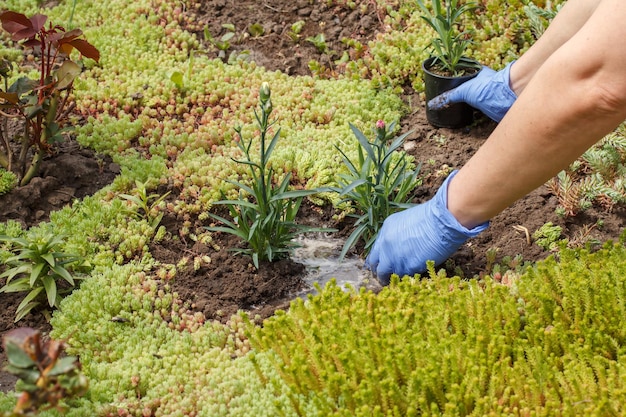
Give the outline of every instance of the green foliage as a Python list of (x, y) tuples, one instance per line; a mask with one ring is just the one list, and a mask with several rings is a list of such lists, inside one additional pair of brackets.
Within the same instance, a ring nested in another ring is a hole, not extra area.
[(86, 378), (80, 371), (80, 365), (77, 358), (72, 356), (63, 356), (63, 343), (53, 340), (44, 341), (40, 332), (31, 328), (17, 328), (6, 333), (3, 338), (3, 346), (7, 356), (8, 363), (6, 370), (19, 378), (18, 385), (22, 391), (12, 412), (0, 414), (4, 417), (31, 416), (38, 415), (41, 410), (52, 408), (62, 411), (66, 409), (63, 405), (65, 401), (85, 394), (88, 387), (88, 382)]
[(17, 176), (13, 172), (0, 168), (0, 196), (9, 192), (14, 188), (17, 183)]
[(248, 27), (248, 30), (249, 34), (253, 37), (259, 37), (265, 34), (265, 30), (262, 24), (257, 22), (252, 24)]
[(292, 24), (288, 33), (288, 35), (291, 39), (293, 42), (298, 43), (300, 40), (302, 31), (306, 22), (303, 20), (299, 20)]
[(338, 204), (349, 203), (357, 210), (356, 214), (351, 213), (347, 215), (356, 218), (355, 228), (344, 244), (340, 257), (343, 258), (349, 250), (361, 240), (365, 243), (364, 254), (369, 252), (385, 219), (393, 213), (411, 206), (410, 202), (414, 189), (422, 182), (417, 178), (420, 168), (412, 169), (410, 158), (404, 153), (396, 152), (403, 145), (405, 138), (412, 132), (408, 132), (394, 138), (395, 122), (388, 126), (380, 119), (373, 130), (376, 137), (371, 143), (358, 128), (350, 124), (351, 129), (358, 141), (359, 146), (356, 160), (352, 160), (343, 150), (337, 147), (348, 173), (340, 174), (337, 187), (333, 187), (341, 199)]
[[(231, 47), (233, 42), (239, 42), (234, 24), (223, 24), (221, 27), (227, 31), (218, 39), (212, 36), (207, 25), (204, 29), (204, 36), (211, 46), (212, 46), (218, 50), (218, 55), (223, 61), (226, 57), (226, 53)], [(248, 50), (240, 52), (232, 51), (228, 58), (228, 63), (232, 64), (238, 61), (246, 61), (249, 57), (249, 52)], [(263, 34), (264, 30), (260, 24), (256, 23), (249, 27), (249, 33), (253, 36), (259, 36)]]
[[(273, 391), (263, 386), (244, 352), (250, 348), (244, 333), (245, 325), (238, 317), (232, 317), (226, 325), (204, 319), (202, 314), (189, 309), (171, 288), (155, 275), (156, 263), (148, 257), (140, 260), (101, 269), (82, 283), (80, 288), (63, 301), (62, 308), (52, 317), (53, 338), (67, 341), (68, 354), (79, 355), (85, 374), (90, 382), (89, 398), (93, 408), (100, 409), (99, 413), (89, 413), (83, 408), (75, 416), (108, 415), (141, 415), (150, 409), (153, 415), (176, 416), (192, 415), (218, 417), (273, 417), (277, 415), (275, 403), (285, 403), (289, 400), (282, 394), (274, 395)], [(261, 358), (261, 365), (271, 372), (269, 362)]]
[(626, 331), (622, 323), (626, 308), (626, 250), (622, 244), (609, 244), (597, 252), (563, 249), (559, 263), (551, 257), (503, 286), (489, 277), (480, 280), (460, 280), (430, 271), (430, 279), (397, 279), (377, 294), (365, 290), (345, 292), (333, 282), (314, 296), (292, 302), (288, 312), (277, 315), (250, 329), (254, 360), (260, 354), (270, 353), (279, 378), (258, 366), (259, 377), (269, 386), (285, 381), (289, 384), (291, 404), (283, 408), (284, 412), (295, 411), (297, 415), (372, 416), (471, 416), (578, 415), (599, 416), (623, 414), (626, 395), (624, 356), (626, 352)]
[(547, 222), (534, 232), (532, 236), (536, 244), (545, 250), (553, 250), (558, 247), (558, 243), (560, 239), (562, 231), (562, 227), (555, 225), (551, 222)]
[(466, 51), (471, 43), (468, 31), (459, 31), (458, 27), (464, 14), (471, 12), (479, 6), (475, 3), (463, 2), (456, 0), (432, 0), (431, 9), (421, 0), (416, 0), (422, 14), (422, 19), (435, 31), (436, 35), (430, 42), (431, 54), (436, 60), (434, 64), (443, 70), (456, 76), (463, 73), (467, 68), (477, 68), (477, 64), (466, 57)]
[[(15, 322), (19, 321), (36, 307), (40, 305), (42, 300), (46, 299), (50, 307), (59, 307), (64, 294), (71, 291), (76, 284), (75, 278), (71, 273), (73, 269), (84, 269), (89, 267), (80, 256), (59, 251), (64, 244), (63, 237), (56, 234), (49, 230), (37, 229), (24, 237), (0, 236), (0, 242), (7, 244), (14, 255), (5, 260), (5, 264), (9, 267), (0, 275), (0, 278), (6, 278), (5, 286), (0, 288), (0, 292), (11, 292), (28, 293), (17, 307)], [(64, 285), (59, 288), (58, 281), (66, 281)]]
[(562, 4), (557, 5), (554, 10), (551, 8), (549, 2), (546, 8), (542, 8), (531, 2), (529, 2), (524, 8), (525, 13), (529, 20), (531, 28), (536, 38), (538, 40), (561, 8)]
[[(248, 244), (248, 248), (235, 248), (234, 251), (252, 256), (254, 265), (258, 269), (260, 260), (272, 261), (286, 257), (299, 245), (293, 240), (298, 234), (313, 231), (329, 231), (326, 229), (309, 227), (295, 222), (301, 203), (304, 197), (321, 192), (321, 189), (298, 190), (288, 191), (291, 175), (287, 172), (278, 186), (273, 184), (274, 170), (268, 162), (280, 136), (280, 128), (266, 144), (267, 135), (273, 123), (269, 119), (272, 109), (269, 84), (263, 83), (260, 92), (260, 114), (255, 110), (256, 119), (260, 129), (260, 154), (258, 162), (252, 157), (251, 150), (253, 142), (252, 138), (246, 141), (241, 134), (241, 128), (236, 128), (239, 135), (238, 146), (245, 156), (246, 160), (236, 160), (237, 163), (247, 166), (253, 181), (250, 186), (237, 181), (227, 181), (239, 188), (239, 200), (221, 200), (214, 203), (216, 205), (226, 205), (233, 219), (232, 221), (213, 213), (209, 213), (210, 216), (226, 225), (206, 228), (211, 231), (230, 233), (239, 237)], [(255, 198), (252, 202), (245, 197), (244, 193)]]
[(136, 195), (124, 194), (118, 195), (123, 199), (135, 204), (135, 210), (130, 211), (130, 213), (138, 218), (147, 220), (151, 227), (156, 230), (161, 221), (164, 214), (162, 210), (164, 201), (170, 193), (170, 192), (160, 195), (156, 193), (150, 194), (149, 195), (145, 183), (136, 180)]
[(171, 72), (170, 76), (170, 80), (175, 84), (177, 88), (183, 92), (187, 91), (185, 88), (189, 80), (191, 80), (195, 53), (191, 53), (189, 57), (187, 65), (187, 69), (184, 74), (182, 71), (175, 70)]
[(324, 33), (320, 33), (316, 35), (311, 37), (307, 37), (305, 41), (312, 43), (318, 51), (319, 52), (323, 54), (330, 54), (331, 52), (326, 41)]
[(616, 205), (626, 202), (626, 183), (624, 179), (626, 172), (626, 125), (622, 124), (616, 130), (605, 137), (588, 150), (565, 170), (561, 172), (546, 184), (559, 200), (558, 212), (564, 215), (572, 216), (595, 205), (610, 210)]
[[(71, 107), (73, 83), (81, 72), (81, 67), (69, 57), (74, 48), (85, 57), (99, 61), (99, 51), (82, 37), (82, 30), (76, 29), (67, 32), (62, 26), (54, 25), (45, 26), (47, 15), (37, 14), (29, 18), (23, 14), (11, 11), (4, 11), (0, 16), (2, 28), (10, 34), (13, 41), (22, 41), (24, 46), (31, 47), (35, 45), (39, 48), (38, 79), (34, 80), (24, 76), (9, 85), (9, 76), (13, 69), (13, 63), (3, 59), (0, 63), (0, 76), (5, 84), (0, 94), (2, 112), (0, 119), (0, 166), (16, 174), (20, 185), (26, 185), (37, 173), (42, 157), (51, 150), (51, 145), (61, 140)], [(20, 120), (20, 133), (13, 135), (8, 123), (8, 118), (16, 118)]]
[(124, 115), (118, 118), (115, 118), (108, 115), (103, 115), (96, 119), (93, 117), (89, 117), (86, 124), (76, 128), (77, 140), (81, 145), (89, 147), (100, 153), (117, 156), (121, 154), (131, 146), (131, 142), (139, 137), (143, 128), (141, 120), (134, 120), (128, 115)]

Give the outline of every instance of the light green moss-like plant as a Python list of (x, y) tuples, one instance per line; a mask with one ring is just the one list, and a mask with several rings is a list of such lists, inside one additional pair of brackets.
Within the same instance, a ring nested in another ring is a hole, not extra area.
[(12, 190), (17, 184), (17, 176), (13, 173), (4, 169), (0, 168), (0, 195), (6, 194)]
[(624, 412), (626, 366), (622, 362), (626, 337), (622, 319), (626, 311), (626, 251), (623, 241), (618, 244), (607, 244), (598, 252), (563, 249), (559, 262), (550, 257), (505, 286), (489, 278), (468, 281), (437, 274), (430, 268), (430, 279), (396, 281), (377, 294), (363, 290), (346, 292), (332, 283), (315, 296), (292, 302), (288, 312), (278, 314), (250, 330), (254, 359), (259, 352), (273, 354), (274, 370), (281, 376), (278, 380), (259, 366), (258, 373), (269, 387), (285, 380), (291, 389), (287, 391), (291, 402), (284, 410), (293, 410), (299, 415), (372, 416), (400, 416), (619, 415)]

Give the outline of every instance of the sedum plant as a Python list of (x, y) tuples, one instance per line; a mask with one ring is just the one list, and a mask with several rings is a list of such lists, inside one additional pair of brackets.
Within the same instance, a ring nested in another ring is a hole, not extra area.
[[(293, 301), (288, 311), (279, 313), (258, 326), (250, 328), (251, 358), (255, 363), (262, 354), (270, 354), (278, 377), (257, 363), (258, 376), (278, 394), (287, 393), (292, 403), (281, 408), (282, 415), (367, 416), (602, 416), (624, 415), (626, 400), (626, 368), (623, 361), (626, 343), (626, 332), (623, 325), (626, 291), (626, 250), (623, 239), (619, 244), (608, 243), (598, 251), (563, 249), (559, 262), (552, 256), (505, 284), (489, 277), (479, 280), (469, 280), (437, 274), (430, 265), (430, 279), (424, 280), (394, 278), (392, 284), (378, 293), (365, 290), (345, 291), (334, 283), (329, 284), (317, 295)], [(289, 384), (289, 391), (279, 384), (284, 381)]]
[[(14, 255), (5, 260), (5, 265), (8, 267), (0, 276), (6, 279), (5, 285), (0, 288), (0, 292), (11, 293), (27, 293), (18, 306), (16, 312), (15, 322), (20, 320), (47, 299), (48, 306), (58, 308), (65, 292), (72, 290), (76, 284), (75, 278), (72, 274), (73, 270), (87, 267), (86, 261), (79, 256), (59, 251), (64, 244), (64, 239), (49, 230), (35, 231), (24, 237), (0, 236), (0, 242), (9, 244)], [(59, 281), (66, 283), (59, 288)]]
[(536, 244), (540, 247), (545, 250), (555, 250), (558, 248), (560, 239), (562, 234), (562, 226), (555, 225), (551, 222), (547, 222), (534, 232), (532, 236)]
[[(229, 233), (239, 237), (247, 243), (247, 247), (232, 250), (251, 256), (255, 267), (259, 268), (259, 261), (272, 261), (287, 257), (299, 245), (293, 240), (298, 234), (317, 231), (329, 231), (329, 229), (310, 227), (296, 223), (296, 217), (304, 197), (319, 193), (322, 189), (297, 190), (287, 191), (291, 176), (288, 172), (277, 186), (273, 183), (274, 169), (269, 166), (269, 160), (280, 136), (279, 128), (272, 138), (268, 138), (270, 127), (274, 124), (269, 120), (272, 109), (269, 84), (263, 83), (260, 92), (260, 114), (255, 108), (255, 116), (260, 129), (260, 154), (257, 162), (252, 155), (252, 138), (245, 140), (241, 133), (241, 128), (235, 129), (239, 136), (238, 146), (247, 159), (234, 161), (248, 167), (252, 180), (251, 186), (237, 181), (227, 180), (239, 189), (239, 198), (235, 200), (221, 200), (214, 203), (216, 205), (226, 205), (232, 218), (230, 220), (214, 213), (208, 214), (225, 225), (208, 227), (209, 231)], [(245, 194), (253, 197), (251, 202)]]
[(13, 172), (0, 168), (0, 195), (6, 194), (12, 190), (15, 186), (17, 182), (17, 178)]
[[(62, 26), (49, 24), (46, 28), (47, 15), (36, 14), (29, 18), (23, 14), (11, 11), (4, 11), (0, 16), (3, 29), (11, 35), (11, 39), (37, 51), (38, 63), (38, 80), (23, 76), (10, 85), (8, 81), (14, 65), (7, 60), (0, 61), (0, 76), (4, 82), (0, 95), (0, 165), (19, 176), (19, 185), (25, 185), (37, 174), (39, 165), (45, 154), (51, 152), (51, 145), (61, 140), (69, 113), (73, 107), (72, 89), (74, 80), (82, 71), (80, 66), (69, 57), (75, 48), (85, 57), (99, 61), (99, 51), (82, 37), (82, 31), (78, 29), (67, 31)], [(9, 120), (18, 120), (20, 129), (16, 132), (11, 129)]]
[(344, 244), (340, 257), (344, 258), (349, 249), (353, 247), (361, 240), (365, 243), (364, 251), (366, 255), (373, 245), (382, 224), (387, 217), (395, 212), (409, 207), (413, 190), (422, 182), (417, 178), (420, 168), (412, 169), (411, 163), (406, 154), (397, 152), (410, 132), (392, 138), (395, 122), (388, 126), (380, 119), (374, 130), (376, 137), (371, 143), (364, 134), (351, 123), (350, 127), (359, 143), (357, 159), (353, 160), (343, 151), (337, 147), (348, 173), (340, 174), (337, 187), (333, 190), (338, 192), (341, 199), (338, 204), (350, 202), (357, 212), (347, 215), (356, 218), (355, 228)]

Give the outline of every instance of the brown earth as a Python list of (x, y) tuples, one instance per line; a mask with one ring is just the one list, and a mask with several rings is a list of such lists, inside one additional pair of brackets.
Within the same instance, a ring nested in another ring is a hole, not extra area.
[[(248, 50), (252, 58), (270, 70), (280, 70), (294, 76), (309, 74), (308, 61), (315, 59), (331, 68), (333, 60), (322, 54), (309, 42), (294, 43), (288, 36), (292, 24), (300, 19), (306, 22), (301, 34), (302, 39), (324, 32), (328, 46), (339, 55), (346, 47), (339, 41), (343, 37), (358, 38), (364, 45), (382, 27), (378, 12), (368, 5), (367, 11), (352, 10), (342, 7), (327, 7), (323, 1), (295, 0), (276, 0), (267, 4), (252, 0), (203, 0), (196, 20), (201, 25), (191, 29), (203, 37), (201, 29), (206, 23), (213, 37), (218, 38), (225, 33), (222, 24), (232, 24), (240, 31), (255, 23), (262, 23), (267, 33), (260, 37), (247, 37), (233, 44), (228, 52)], [(207, 319), (225, 320), (240, 308), (268, 318), (277, 308), (287, 308), (293, 292), (302, 287), (303, 266), (290, 260), (262, 264), (256, 271), (250, 258), (234, 255), (225, 249), (242, 244), (229, 236), (216, 236), (220, 251), (192, 242), (166, 241), (150, 249), (157, 260), (175, 264), (185, 255), (209, 255), (213, 261), (207, 266), (180, 272), (171, 282), (171, 286), (192, 310), (204, 313)], [(564, 236), (573, 242), (617, 240), (624, 226), (625, 212), (623, 207), (614, 207), (612, 211), (591, 209), (574, 217), (559, 217), (555, 212), (558, 200), (545, 186), (528, 195), (494, 218), (489, 229), (462, 247), (445, 265), (448, 271), (470, 277), (490, 272), (492, 262), (486, 259), (487, 250), (497, 250), (496, 263), (506, 256), (520, 255), (527, 261), (539, 260), (550, 254), (528, 239), (525, 229), (530, 235), (547, 221), (562, 226)], [(48, 213), (70, 203), (74, 199), (91, 194), (110, 182), (119, 173), (118, 168), (107, 159), (72, 144), (62, 147), (45, 161), (41, 178), (0, 198), (0, 220), (17, 219), (29, 226), (48, 219)], [(404, 149), (422, 163), (423, 184), (417, 191), (416, 204), (433, 196), (449, 169), (462, 167), (494, 129), (495, 123), (477, 113), (475, 124), (461, 130), (435, 129), (427, 123), (419, 95), (407, 88), (406, 97), (416, 110), (399, 122), (404, 130), (412, 130)], [(21, 299), (14, 294), (0, 294), (0, 334), (18, 326), (29, 326), (48, 332), (51, 328), (41, 313), (34, 313), (14, 325), (15, 310)], [(302, 222), (338, 227), (344, 235), (350, 232), (350, 223), (332, 224), (332, 208), (308, 206), (302, 209), (300, 218)], [(162, 223), (176, 237), (182, 224), (174, 216), (165, 215)], [(0, 391), (12, 390), (15, 379), (5, 372), (0, 372)], [(219, 56), (219, 50), (213, 49), (214, 56)], [(0, 351), (0, 362), (6, 359)]]

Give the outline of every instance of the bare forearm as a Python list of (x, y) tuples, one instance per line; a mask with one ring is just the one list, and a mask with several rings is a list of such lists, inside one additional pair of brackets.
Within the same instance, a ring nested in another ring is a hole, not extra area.
[(526, 86), (537, 70), (551, 55), (574, 35), (584, 25), (595, 10), (601, 0), (568, 0), (541, 37), (523, 56), (519, 58), (511, 68), (510, 81), (512, 90), (519, 96)]

